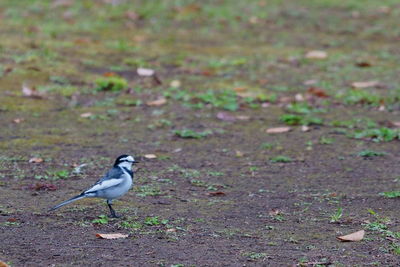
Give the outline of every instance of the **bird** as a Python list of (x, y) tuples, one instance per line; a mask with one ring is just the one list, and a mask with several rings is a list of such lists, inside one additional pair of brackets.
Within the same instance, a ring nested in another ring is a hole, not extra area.
[(109, 217), (114, 218), (120, 217), (115, 211), (112, 206), (112, 200), (119, 198), (129, 191), (132, 188), (134, 175), (132, 166), (139, 161), (135, 161), (134, 157), (129, 155), (124, 154), (118, 157), (117, 158), (112, 168), (100, 179), (92, 186), (88, 189), (84, 191), (80, 194), (65, 201), (49, 209), (49, 211), (55, 210), (63, 206), (78, 200), (85, 198), (101, 198), (105, 199), (110, 211)]

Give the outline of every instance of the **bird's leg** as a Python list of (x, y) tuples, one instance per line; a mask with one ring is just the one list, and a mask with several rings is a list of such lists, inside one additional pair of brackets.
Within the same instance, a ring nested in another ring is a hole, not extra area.
[(111, 215), (110, 213), (109, 217), (112, 218), (119, 218), (120, 216), (116, 214), (115, 210), (112, 208), (112, 200), (107, 200), (107, 204), (110, 210)]

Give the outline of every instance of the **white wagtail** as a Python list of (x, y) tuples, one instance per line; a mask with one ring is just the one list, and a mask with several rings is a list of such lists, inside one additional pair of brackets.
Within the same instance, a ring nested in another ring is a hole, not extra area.
[(49, 211), (55, 210), (63, 206), (80, 199), (87, 198), (95, 197), (99, 198), (103, 198), (107, 200), (107, 204), (109, 208), (111, 213), (110, 217), (116, 218), (118, 217), (115, 211), (112, 207), (112, 201), (122, 196), (130, 190), (133, 184), (133, 174), (132, 165), (137, 162), (132, 156), (126, 155), (120, 155), (116, 160), (113, 167), (99, 180), (91, 187), (80, 194), (51, 208)]

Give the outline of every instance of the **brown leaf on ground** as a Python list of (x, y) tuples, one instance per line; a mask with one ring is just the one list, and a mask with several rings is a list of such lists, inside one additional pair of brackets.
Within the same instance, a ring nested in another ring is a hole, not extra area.
[(30, 191), (31, 190), (38, 191), (53, 191), (57, 190), (57, 187), (53, 184), (41, 183), (37, 183), (29, 186)]
[(359, 82), (354, 82), (350, 85), (354, 88), (361, 89), (366, 88), (375, 87), (380, 85), (380, 82), (375, 80), (371, 81)]
[(138, 21), (136, 20), (140, 19), (140, 15), (137, 13), (133, 11), (128, 11), (125, 13), (125, 17), (130, 20), (133, 21)]
[(94, 114), (90, 112), (85, 112), (87, 113), (83, 113), (79, 116), (83, 118), (88, 118), (92, 116)]
[(98, 233), (97, 232), (96, 237), (103, 239), (115, 239), (124, 238), (128, 237), (128, 234), (114, 233), (116, 234), (102, 234)]
[(54, 8), (59, 7), (68, 7), (72, 5), (73, 3), (74, 5), (74, 0), (55, 0), (53, 1), (51, 6)]
[(281, 214), (282, 213), (280, 209), (271, 209), (268, 214), (271, 216), (275, 216)]
[(301, 130), (302, 132), (306, 132), (310, 131), (310, 127), (305, 125), (303, 125), (302, 127), (301, 125)]
[(243, 157), (244, 155), (245, 154), (241, 151), (237, 150), (235, 152), (236, 157)]
[(20, 118), (15, 118), (17, 119), (13, 119), (13, 122), (17, 124), (18, 124), (24, 121), (24, 119)]
[(284, 97), (280, 97), (278, 101), (280, 104), (287, 104), (293, 102), (295, 100), (294, 97), (288, 96), (282, 96)]
[(4, 262), (0, 260), (0, 267), (9, 267), (9, 265), (8, 265)]
[(151, 106), (159, 106), (163, 105), (167, 103), (167, 99), (163, 97), (162, 97), (156, 100), (152, 101), (150, 101), (146, 102), (146, 105)]
[(45, 97), (44, 93), (40, 92), (34, 87), (30, 87), (24, 84), (22, 87), (22, 92), (23, 96), (34, 98), (41, 99)]
[(119, 75), (113, 72), (106, 72), (102, 74), (104, 75), (102, 76), (107, 77), (114, 77)]
[(179, 88), (181, 86), (181, 82), (178, 80), (174, 80), (170, 82), (170, 86), (174, 88)]
[(309, 89), (308, 87), (307, 93), (308, 93), (315, 96), (322, 98), (326, 98), (329, 97), (327, 93), (323, 90), (319, 88), (315, 87), (310, 87)]
[(243, 121), (248, 120), (250, 119), (250, 116), (243, 115), (239, 115), (235, 117), (239, 120), (245, 120)]
[(42, 163), (43, 161), (43, 159), (42, 158), (34, 157), (30, 159), (29, 158), (29, 163)]
[(218, 112), (216, 117), (221, 120), (224, 121), (232, 122), (236, 120), (236, 117), (226, 112)]
[(150, 77), (148, 76), (153, 76), (155, 73), (156, 72), (152, 69), (144, 68), (139, 68), (137, 69), (137, 73), (139, 76)]
[(289, 127), (277, 127), (273, 128), (270, 128), (266, 130), (266, 133), (274, 134), (277, 133), (285, 133), (290, 131), (292, 129)]
[(355, 64), (357, 67), (363, 68), (367, 67), (371, 67), (372, 65), (370, 62), (362, 61), (358, 62)]
[(306, 53), (305, 58), (312, 59), (323, 59), (327, 58), (328, 55), (327, 52), (319, 50), (312, 50), (314, 51), (310, 51)]
[(391, 122), (392, 125), (397, 128), (400, 128), (400, 121), (396, 121), (398, 122)]
[(346, 235), (337, 237), (340, 241), (347, 242), (353, 242), (360, 241), (364, 238), (365, 232), (364, 230), (362, 230)]
[(210, 192), (206, 195), (214, 197), (215, 196), (225, 196), (226, 194), (225, 193), (221, 191), (216, 191), (218, 192)]

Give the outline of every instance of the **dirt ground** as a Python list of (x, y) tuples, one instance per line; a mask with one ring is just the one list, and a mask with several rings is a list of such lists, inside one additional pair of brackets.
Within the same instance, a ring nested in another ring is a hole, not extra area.
[[(400, 234), (399, 197), (384, 197), (383, 192), (398, 193), (400, 182), (399, 132), (396, 138), (396, 124), (399, 120), (398, 30), (393, 28), (400, 6), (391, 0), (378, 4), (338, 4), (325, 0), (318, 4), (313, 1), (273, 1), (268, 6), (262, 1), (249, 1), (248, 7), (232, 6), (229, 2), (196, 4), (190, 1), (166, 4), (159, 10), (140, 1), (32, 1), (26, 6), (8, 0), (0, 5), (1, 30), (0, 91), (0, 259), (11, 266), (384, 266), (400, 266)], [(109, 219), (105, 200), (84, 199), (50, 213), (48, 208), (81, 192), (101, 177), (120, 154), (132, 154), (141, 161), (135, 167), (134, 188), (113, 205), (122, 218)], [(96, 78), (120, 76), (129, 83), (122, 91), (96, 90)], [(360, 89), (371, 93), (361, 96), (349, 86), (350, 82), (380, 80), (376, 88)], [(358, 231), (365, 230), (365, 238), (358, 242), (340, 242), (336, 237)], [(390, 132), (380, 142), (378, 135), (359, 137), (355, 132), (384, 129)], [(128, 233), (126, 238), (110, 240), (96, 238), (97, 233)], [(329, 51), (326, 59), (303, 58), (311, 50)], [(142, 76), (137, 73), (138, 66), (154, 69), (157, 75)], [(293, 124), (282, 118), (286, 114), (297, 114), (303, 121)], [(291, 131), (272, 134), (267, 133), (266, 129), (290, 126)], [(306, 121), (314, 116), (321, 118), (323, 123)], [(220, 93), (226, 87), (235, 95)], [(166, 103), (150, 103), (158, 99), (165, 99)], [(53, 24), (59, 15), (63, 23)], [(183, 129), (190, 129), (189, 137), (184, 135)], [(256, 12), (269, 11), (266, 17)]]

